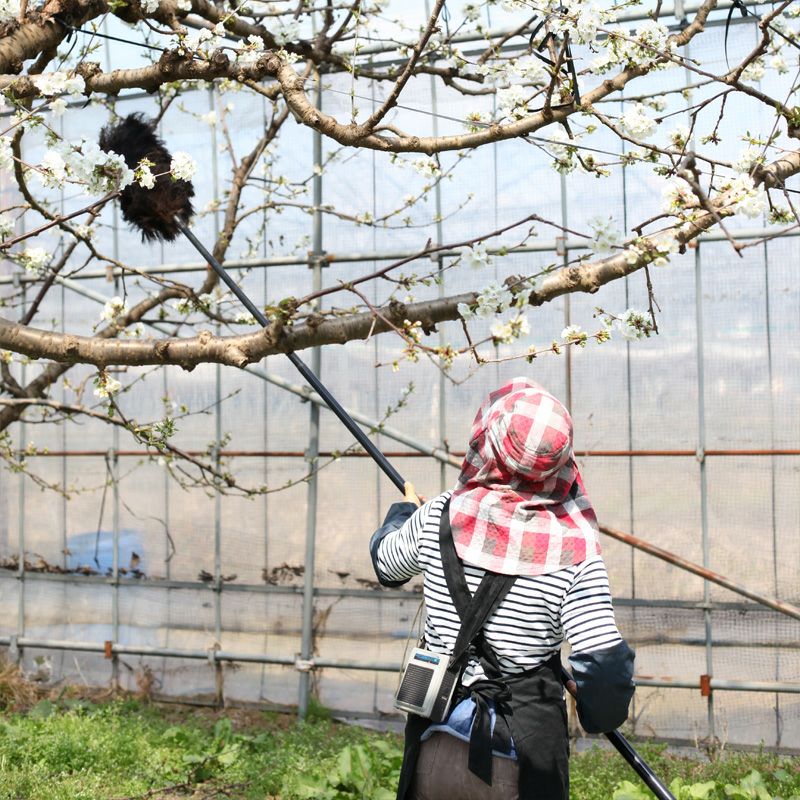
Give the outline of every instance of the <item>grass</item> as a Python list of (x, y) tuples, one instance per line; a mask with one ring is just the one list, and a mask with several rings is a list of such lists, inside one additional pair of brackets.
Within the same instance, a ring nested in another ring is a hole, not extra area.
[[(308, 722), (298, 725), (293, 717), (266, 712), (229, 709), (225, 711), (158, 705), (127, 696), (100, 702), (64, 692), (58, 697), (41, 699), (23, 710), (7, 711), (0, 717), (0, 800), (99, 800), (105, 798), (221, 798), (301, 800), (343, 800), (347, 798), (392, 799), (401, 760), (400, 738), (335, 723), (322, 708), (315, 708)], [(674, 784), (678, 800), (770, 800), (774, 797), (800, 799), (800, 762), (768, 753), (730, 753), (712, 762), (704, 758), (675, 757), (659, 746), (645, 745), (640, 749), (656, 772), (670, 781), (679, 777), (689, 788)], [(643, 800), (650, 797), (621, 758), (612, 752), (596, 748), (571, 759), (571, 800)], [(31, 700), (31, 694), (14, 694), (20, 704)]]

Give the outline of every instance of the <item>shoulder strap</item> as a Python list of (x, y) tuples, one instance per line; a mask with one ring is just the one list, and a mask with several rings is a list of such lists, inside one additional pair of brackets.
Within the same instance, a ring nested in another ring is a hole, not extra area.
[(473, 642), (480, 633), (483, 626), (505, 597), (516, 580), (517, 576), (500, 574), (486, 571), (473, 597), (469, 591), (462, 563), (457, 554), (453, 540), (449, 516), (449, 498), (441, 511), (439, 538), (440, 549), (445, 577), (450, 594), (460, 618), (461, 624), (451, 659), (451, 665), (461, 662)]

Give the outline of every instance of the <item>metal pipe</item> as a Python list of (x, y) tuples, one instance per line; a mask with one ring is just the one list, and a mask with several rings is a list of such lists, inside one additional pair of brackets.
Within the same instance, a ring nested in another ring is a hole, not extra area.
[[(771, 609), (759, 604), (712, 601), (708, 602), (687, 600), (614, 597), (614, 605), (620, 607), (664, 608), (669, 609), (730, 611), (752, 613), (773, 613)], [(420, 599), (419, 592), (398, 589), (372, 588), (342, 588), (314, 587), (314, 597), (345, 597), (408, 601)], [(147, 588), (164, 591), (169, 590), (213, 591), (213, 583), (164, 579), (130, 579), (122, 577), (118, 583), (135, 589)], [(74, 572), (61, 573), (36, 572), (27, 570), (26, 581), (49, 581), (60, 583), (82, 585), (114, 585), (114, 579), (104, 575), (86, 575)], [(289, 595), (302, 593), (302, 587), (229, 582), (225, 584), (225, 592), (242, 592), (262, 594), (280, 594)], [(18, 574), (14, 571), (0, 569), (0, 580), (16, 580)]]
[[(307, 456), (310, 472), (307, 482), (306, 534), (305, 543), (301, 646), (300, 658), (305, 662), (312, 660), (314, 649), (314, 590), (315, 550), (318, 496), (318, 470), (320, 427), (320, 406), (312, 403), (309, 410), (309, 440)], [(316, 129), (312, 136), (314, 173), (312, 184), (314, 209), (313, 220), (311, 267), (312, 271), (312, 290), (315, 294), (322, 289), (323, 223), (321, 211), (322, 197), (322, 135)], [(302, 670), (299, 677), (298, 700), (298, 716), (301, 721), (306, 717), (310, 700), (311, 674), (309, 670)], [(313, 347), (311, 372), (318, 377), (321, 372), (321, 347)], [(321, 75), (316, 73), (316, 106), (319, 111), (322, 106)], [(314, 301), (312, 308), (315, 312), (319, 307), (319, 301)]]
[[(131, 655), (185, 659), (298, 666), (296, 659), (292, 657), (270, 656), (252, 653), (222, 650), (184, 649), (114, 643), (111, 651), (119, 655)], [(727, 680), (712, 678), (709, 687), (715, 691), (753, 691), (758, 692), (800, 694), (800, 682), (767, 682)], [(75, 652), (105, 653), (105, 643), (99, 643), (24, 637), (18, 640), (18, 646), (36, 649), (59, 650)], [(387, 672), (396, 673), (401, 666), (399, 662), (381, 663), (370, 663), (324, 658), (318, 658), (313, 661), (314, 668), (323, 668)], [(649, 687), (687, 689), (700, 689), (700, 681), (693, 679), (673, 679), (668, 677), (634, 676), (637, 685)], [(0, 636), (0, 646), (11, 646), (13, 636)]]
[[(683, 558), (671, 552), (624, 532), (601, 525), (600, 530), (605, 534), (615, 539), (698, 576), (709, 582), (714, 583), (780, 613), (800, 620), (800, 608), (784, 601), (754, 592), (707, 568)], [(704, 594), (704, 605), (710, 606), (709, 597)]]
[[(140, 266), (125, 270), (118, 268), (107, 270), (81, 271), (72, 277), (58, 280), (66, 285), (68, 281), (79, 281), (128, 275), (133, 271), (144, 275), (151, 274), (155, 275), (203, 272), (207, 269), (207, 262), (187, 262), (182, 264), (163, 264), (156, 266)], [(567, 237), (562, 240), (557, 239), (536, 241), (528, 245), (506, 248), (487, 248), (488, 253), (498, 255), (551, 252), (560, 253), (562, 249), (579, 251), (588, 249), (590, 240), (585, 237)], [(338, 263), (350, 263), (366, 261), (399, 261), (417, 256), (422, 260), (430, 257), (416, 249), (411, 251), (381, 252), (360, 252), (326, 253), (324, 259), (327, 266), (334, 266)], [(307, 257), (297, 256), (277, 256), (269, 258), (237, 259), (223, 261), (224, 269), (247, 269), (302, 265), (307, 264)], [(776, 228), (729, 230), (730, 238), (738, 241), (763, 238), (768, 236), (784, 238), (800, 236), (800, 230), (791, 228)], [(16, 276), (0, 275), (0, 285), (14, 284), (15, 280), (22, 283), (40, 283), (42, 278), (26, 274)], [(724, 233), (714, 230), (700, 235), (693, 241), (702, 242), (724, 241), (728, 239)], [(436, 254), (442, 258), (455, 257), (461, 254), (459, 250), (446, 250)]]
[[(414, 447), (413, 451), (382, 451), (385, 456), (393, 458), (414, 458), (428, 456), (454, 467), (459, 468), (465, 451), (445, 451), (419, 442), (397, 430), (384, 427), (374, 420), (357, 412), (351, 412), (345, 409), (353, 418), (383, 435)], [(698, 457), (697, 451), (612, 451), (594, 450), (575, 452), (576, 457)], [(749, 457), (800, 456), (800, 450), (778, 449), (774, 450), (744, 450), (706, 451), (703, 457)], [(220, 450), (221, 457), (263, 457), (306, 458), (306, 452), (297, 450)], [(26, 454), (26, 458), (71, 456), (80, 457), (102, 457), (109, 451), (101, 450), (48, 450)], [(322, 450), (318, 455), (326, 457), (356, 458), (373, 457), (370, 453), (359, 451), (340, 451)], [(148, 450), (121, 449), (114, 452), (118, 457), (141, 457), (153, 454)], [(318, 404), (327, 405), (318, 394), (309, 392), (308, 399)], [(208, 455), (206, 450), (185, 450), (188, 455), (197, 456)]]

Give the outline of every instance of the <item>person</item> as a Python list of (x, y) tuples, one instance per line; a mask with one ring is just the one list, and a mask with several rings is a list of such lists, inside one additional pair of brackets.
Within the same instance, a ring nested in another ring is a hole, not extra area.
[(580, 722), (589, 733), (609, 732), (625, 721), (633, 691), (633, 653), (617, 630), (605, 565), (599, 550), (597, 521), (574, 458), (572, 420), (566, 408), (549, 392), (526, 378), (516, 378), (489, 395), (473, 421), (469, 445), (455, 488), (423, 503), (407, 483), (405, 501), (392, 505), (382, 526), (371, 536), (370, 553), (380, 584), (396, 588), (421, 572), (426, 613), (422, 646), (433, 653), (452, 654), (470, 598), (486, 576), (514, 576), (467, 652), (449, 716), (439, 724), (410, 712), (406, 721), (404, 755), (397, 795), (398, 800), (567, 800), (569, 747), (560, 651), (564, 638), (571, 644), (570, 660)]

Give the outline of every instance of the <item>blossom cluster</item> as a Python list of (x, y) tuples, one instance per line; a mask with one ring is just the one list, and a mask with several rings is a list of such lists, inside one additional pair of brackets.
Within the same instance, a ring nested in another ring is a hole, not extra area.
[(527, 318), (522, 313), (518, 313), (510, 319), (505, 321), (501, 320), (497, 320), (490, 328), (490, 332), (496, 343), (511, 344), (516, 340), (530, 334), (530, 327)]
[(596, 255), (606, 255), (612, 252), (621, 242), (621, 234), (615, 225), (612, 217), (597, 216), (589, 220), (589, 226), (592, 232), (593, 236), (589, 244), (589, 249)]
[(79, 95), (85, 92), (85, 82), (83, 77), (79, 75), (70, 75), (66, 72), (60, 71), (49, 73), (45, 73), (33, 76), (33, 81), (42, 96), (51, 97), (62, 94)]
[(41, 164), (36, 171), (36, 175), (44, 186), (55, 188), (63, 186), (65, 182), (70, 181), (84, 185), (85, 194), (101, 194), (114, 190), (124, 188), (134, 180), (134, 173), (127, 165), (123, 157), (116, 153), (103, 151), (96, 142), (84, 138), (77, 144), (72, 144), (62, 141), (53, 142), (50, 149), (45, 153)]
[(614, 320), (614, 325), (623, 337), (627, 340), (639, 340), (645, 338), (649, 338), (654, 331), (654, 325), (649, 315), (644, 312), (629, 308), (624, 313)]
[(173, 155), (170, 165), (170, 170), (172, 177), (176, 180), (190, 181), (196, 172), (197, 165), (193, 158), (187, 153), (180, 151), (176, 151)]
[(105, 371), (101, 371), (94, 379), (94, 396), (102, 399), (109, 398), (120, 391), (122, 387), (121, 383), (116, 379), (108, 375)]
[(670, 40), (669, 29), (662, 23), (648, 19), (640, 24), (633, 32), (618, 25), (608, 29), (608, 36), (596, 44), (604, 50), (592, 64), (592, 70), (599, 75), (615, 68), (636, 65), (652, 69), (669, 66), (672, 62), (668, 61), (658, 62), (665, 56), (671, 56), (677, 51), (674, 38)]
[(116, 319), (127, 312), (127, 307), (123, 299), (118, 296), (114, 296), (105, 303), (101, 316), (102, 321), (112, 321)]
[(52, 255), (45, 248), (39, 247), (31, 247), (15, 253), (11, 257), (28, 272), (34, 275), (40, 275), (49, 263)]
[(733, 179), (726, 188), (732, 193), (734, 211), (752, 219), (761, 216), (766, 210), (768, 206), (767, 194), (762, 185), (756, 185), (752, 177), (747, 174), (742, 174)]
[(636, 139), (645, 140), (649, 139), (655, 133), (657, 126), (656, 121), (645, 113), (645, 106), (641, 103), (634, 103), (626, 109), (620, 120), (623, 130)]

